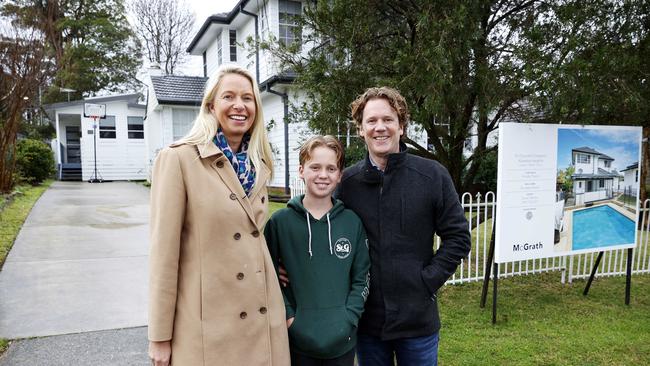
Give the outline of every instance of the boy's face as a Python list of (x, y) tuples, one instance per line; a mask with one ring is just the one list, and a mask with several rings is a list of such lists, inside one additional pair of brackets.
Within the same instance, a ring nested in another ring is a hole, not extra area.
[(306, 195), (316, 198), (325, 198), (330, 197), (332, 193), (341, 179), (341, 172), (337, 165), (337, 160), (336, 153), (330, 148), (323, 146), (318, 146), (311, 153), (311, 158), (299, 167), (299, 177), (304, 180), (306, 189)]

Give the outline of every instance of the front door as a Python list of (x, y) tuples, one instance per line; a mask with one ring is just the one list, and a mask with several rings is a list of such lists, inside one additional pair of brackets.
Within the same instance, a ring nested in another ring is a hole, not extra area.
[(66, 136), (66, 163), (81, 163), (80, 142), (80, 126), (65, 126)]

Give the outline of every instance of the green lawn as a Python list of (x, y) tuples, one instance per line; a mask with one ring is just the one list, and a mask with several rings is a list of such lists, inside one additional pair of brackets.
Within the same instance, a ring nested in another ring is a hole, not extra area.
[(281, 209), (286, 207), (286, 205), (285, 203), (273, 202), (269, 202), (269, 211), (268, 215), (269, 217), (275, 212)]
[(485, 309), (479, 309), (481, 283), (445, 286), (439, 295), (441, 316), (443, 324), (440, 345), (440, 365), (646, 365), (650, 357), (650, 275), (633, 275), (630, 306), (624, 305), (625, 277), (599, 278), (595, 280), (587, 297), (581, 296), (586, 281), (576, 281), (571, 285), (560, 284), (560, 272), (548, 273), (499, 279), (497, 325), (491, 325), (491, 287)]
[[(16, 187), (14, 191), (19, 193), (13, 196), (13, 200), (4, 206), (0, 212), (0, 270), (6, 258), (22, 225), (34, 204), (45, 190), (49, 187), (53, 181), (49, 180), (38, 186), (22, 186)], [(0, 198), (4, 201), (4, 196)]]
[(9, 340), (1, 338), (0, 339), (0, 355), (2, 355), (4, 351), (8, 348), (9, 344)]

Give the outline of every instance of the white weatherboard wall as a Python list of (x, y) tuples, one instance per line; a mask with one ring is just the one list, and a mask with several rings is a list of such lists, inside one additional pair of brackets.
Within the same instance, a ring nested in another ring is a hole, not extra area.
[[(124, 101), (105, 102), (107, 116), (115, 116), (116, 126), (116, 139), (99, 138), (99, 124), (97, 128), (97, 134), (96, 145), (98, 178), (105, 180), (138, 180), (147, 178), (147, 171), (145, 139), (128, 139), (127, 116), (144, 116), (144, 109), (134, 108), (129, 108)], [(81, 116), (81, 136), (82, 180), (88, 180), (93, 177), (95, 164), (93, 144), (93, 120)]]
[[(267, 125), (273, 120), (273, 127), (268, 132), (268, 136), (274, 152), (274, 178), (268, 185), (275, 187), (285, 187), (285, 149), (284, 126), (284, 106), (281, 97), (270, 93), (263, 93), (262, 100), (265, 121)], [(305, 122), (291, 122), (289, 125), (289, 183), (293, 177), (297, 177), (299, 164), (299, 148), (304, 141), (313, 135)], [(302, 94), (289, 90), (288, 92), (290, 105), (300, 103), (304, 97)]]
[(631, 170), (626, 170), (624, 173), (624, 189), (630, 191), (628, 190), (633, 190), (637, 183), (638, 183), (637, 174), (638, 169), (629, 169)]

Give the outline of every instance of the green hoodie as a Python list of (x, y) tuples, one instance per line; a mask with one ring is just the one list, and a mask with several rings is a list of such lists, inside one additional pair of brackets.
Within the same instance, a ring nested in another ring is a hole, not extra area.
[(311, 216), (302, 204), (303, 196), (296, 196), (288, 203), (288, 207), (277, 212), (270, 218), (265, 228), (266, 241), (277, 271), (279, 261), (285, 267), (290, 277), (289, 286), (282, 289), (285, 301), (287, 318), (296, 317), (289, 330), (291, 351), (315, 358), (328, 359), (339, 357), (352, 349), (356, 344), (356, 330), (368, 293), (369, 268), (370, 264), (366, 235), (360, 218), (349, 209), (345, 209), (341, 201), (333, 200), (333, 208), (319, 220)]

